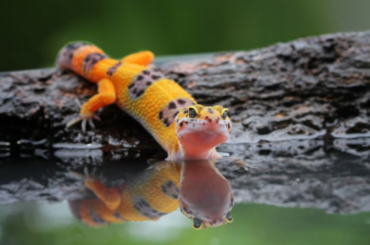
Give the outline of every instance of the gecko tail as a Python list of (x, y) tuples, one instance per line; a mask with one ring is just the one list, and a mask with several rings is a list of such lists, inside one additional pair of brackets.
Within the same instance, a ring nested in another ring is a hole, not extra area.
[(73, 70), (71, 66), (72, 58), (73, 60), (74, 53), (77, 49), (82, 48), (80, 47), (91, 45), (91, 44), (83, 42), (72, 42), (74, 43), (70, 43), (64, 46), (60, 51), (57, 58), (57, 63), (58, 67), (62, 70)]
[[(67, 45), (62, 48), (58, 55), (57, 62), (58, 67), (62, 70), (69, 70), (73, 71), (83, 77), (84, 77), (93, 82), (98, 82), (105, 74), (94, 74), (95, 73), (101, 73), (100, 70), (94, 72), (94, 68), (97, 63), (103, 60), (109, 60), (108, 56), (99, 48), (92, 44), (87, 43), (83, 42), (75, 42)], [(108, 65), (112, 64), (118, 61), (110, 61)]]

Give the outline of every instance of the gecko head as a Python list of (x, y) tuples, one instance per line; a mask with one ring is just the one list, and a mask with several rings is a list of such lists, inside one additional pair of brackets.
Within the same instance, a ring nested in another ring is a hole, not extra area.
[(218, 105), (212, 107), (208, 107), (197, 104), (181, 109), (176, 117), (176, 132), (182, 154), (188, 159), (213, 158), (219, 157), (215, 151), (211, 152), (216, 146), (224, 142), (228, 139), (231, 128), (231, 122), (228, 116), (228, 109)]
[(233, 218), (231, 214), (231, 210), (233, 207), (233, 193), (230, 196), (229, 204), (225, 207), (219, 207), (216, 205), (212, 205), (206, 208), (202, 208), (194, 209), (193, 210), (191, 206), (187, 206), (185, 203), (180, 201), (180, 211), (187, 217), (193, 220), (193, 229), (198, 230), (204, 229), (210, 227), (217, 227), (229, 223), (233, 223)]

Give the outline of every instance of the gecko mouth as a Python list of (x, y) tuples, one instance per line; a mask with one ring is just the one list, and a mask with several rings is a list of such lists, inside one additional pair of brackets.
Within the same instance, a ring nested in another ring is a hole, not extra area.
[(184, 145), (189, 145), (187, 146), (193, 145), (199, 148), (212, 148), (226, 141), (229, 135), (228, 128), (228, 123), (226, 122), (214, 123), (210, 123), (205, 120), (184, 120), (178, 124), (184, 126), (178, 127), (177, 134), (179, 141)]

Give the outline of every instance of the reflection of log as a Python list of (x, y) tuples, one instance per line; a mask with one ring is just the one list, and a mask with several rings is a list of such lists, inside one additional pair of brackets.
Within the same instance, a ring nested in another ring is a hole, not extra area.
[[(370, 166), (367, 155), (362, 158), (332, 149), (328, 149), (321, 141), (311, 140), (305, 141), (282, 142), (255, 144), (223, 145), (220, 150), (235, 155), (244, 156), (247, 162), (258, 167), (248, 172), (241, 170), (234, 170), (235, 165), (230, 163), (230, 159), (226, 158), (219, 160), (216, 164), (222, 174), (229, 180), (233, 190), (236, 203), (261, 203), (289, 207), (309, 207), (322, 209), (328, 212), (343, 213), (351, 213), (363, 211), (370, 211)], [(25, 159), (18, 159), (9, 158), (1, 163), (0, 182), (0, 204), (10, 203), (29, 200), (49, 200), (56, 201), (81, 199), (92, 195), (83, 187), (83, 183), (68, 172), (70, 170), (82, 172), (86, 165), (90, 174), (97, 177), (109, 186), (121, 185), (127, 175), (130, 175), (147, 167), (146, 160), (127, 160), (111, 161), (100, 159), (73, 156), (52, 159), (46, 160), (33, 158)], [(86, 151), (86, 155), (90, 154)]]
[[(358, 33), (337, 34), (299, 40), (289, 43), (275, 45), (267, 48), (249, 52), (237, 52), (203, 57), (188, 61), (176, 62), (182, 58), (157, 63), (158, 68), (189, 90), (200, 103), (211, 104), (218, 103), (231, 108), (232, 119), (242, 122), (233, 135), (240, 135), (244, 137), (234, 137), (234, 141), (248, 141), (288, 139), (311, 136), (340, 137), (350, 135), (367, 135), (370, 128), (368, 121), (370, 84), (370, 32)], [(3, 74), (0, 78), (0, 140), (14, 142), (21, 138), (37, 140), (46, 138), (55, 142), (84, 142), (107, 143), (119, 139), (121, 144), (146, 148), (154, 142), (138, 124), (118, 110), (115, 106), (111, 106), (101, 112), (104, 122), (98, 125), (98, 129), (86, 135), (81, 135), (78, 127), (68, 130), (64, 128), (65, 123), (78, 113), (74, 98), (85, 100), (96, 91), (94, 85), (83, 81), (72, 74), (60, 74), (53, 69)]]
[(224, 145), (219, 149), (239, 156), (244, 155), (244, 160), (257, 168), (247, 173), (240, 171), (230, 171), (230, 165), (226, 159), (222, 159), (218, 165), (222, 172), (230, 181), (233, 188), (236, 202), (249, 203), (262, 203), (288, 207), (310, 207), (322, 209), (328, 212), (341, 213), (351, 213), (363, 211), (370, 211), (370, 174), (369, 149), (356, 150), (356, 146), (337, 150), (325, 144), (319, 140), (302, 140), (298, 141), (252, 144)]

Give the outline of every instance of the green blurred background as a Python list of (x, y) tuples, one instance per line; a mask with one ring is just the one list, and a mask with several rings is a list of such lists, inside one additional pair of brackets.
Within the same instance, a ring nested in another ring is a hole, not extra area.
[(322, 211), (310, 209), (284, 208), (262, 205), (248, 205), (242, 204), (236, 205), (232, 211), (234, 222), (218, 228), (210, 228), (199, 231), (193, 231), (191, 221), (178, 212), (166, 215), (157, 222), (142, 222), (110, 225), (101, 229), (90, 228), (80, 223), (72, 217), (65, 202), (58, 204), (19, 204), (0, 209), (0, 245), (33, 245), (37, 244), (60, 245), (99, 245), (128, 244), (197, 245), (219, 245), (223, 244), (234, 245), (362, 245), (368, 245), (370, 241), (370, 214), (365, 213), (345, 216), (340, 215), (326, 214)]
[(83, 40), (95, 43), (113, 57), (121, 57), (129, 53), (145, 49), (151, 50), (159, 56), (235, 50), (247, 50), (261, 47), (279, 42), (283, 42), (302, 37), (342, 31), (354, 31), (370, 29), (370, 0), (312, 0), (308, 1), (298, 0), (228, 0), (196, 1), (192, 0), (182, 1), (171, 0), (161, 1), (133, 1), (65, 0), (61, 1), (43, 0), (30, 0), (7, 1), (0, 1), (0, 55), (0, 71), (20, 70), (54, 66), (55, 57), (60, 48), (69, 41)]

